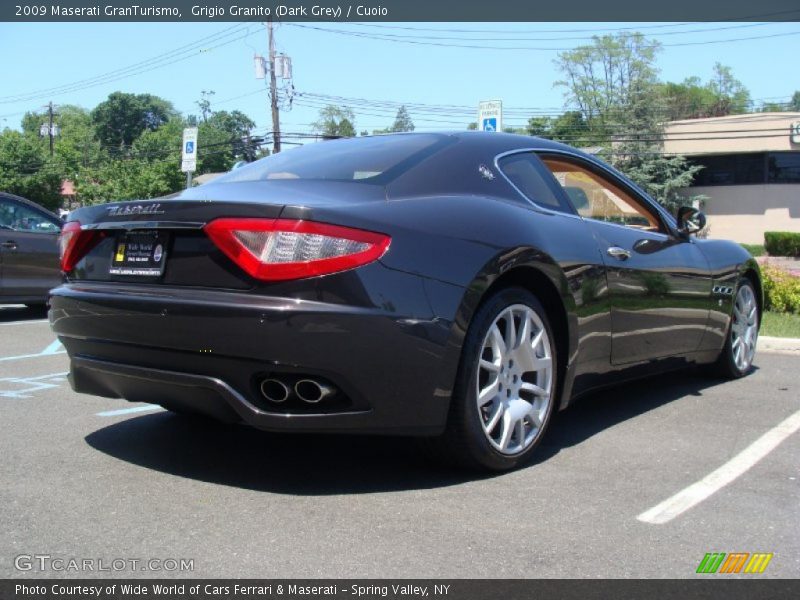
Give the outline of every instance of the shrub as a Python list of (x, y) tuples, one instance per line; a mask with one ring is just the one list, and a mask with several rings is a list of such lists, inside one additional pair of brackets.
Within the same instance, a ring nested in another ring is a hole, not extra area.
[(764, 293), (766, 309), (778, 312), (782, 312), (800, 314), (800, 278), (791, 275), (779, 269), (764, 264), (762, 271), (762, 284)]
[(765, 255), (765, 249), (764, 245), (746, 244), (740, 244), (754, 257), (759, 257)]
[(794, 232), (765, 232), (765, 247), (767, 252), (772, 256), (787, 256), (796, 257), (800, 256), (800, 233)]

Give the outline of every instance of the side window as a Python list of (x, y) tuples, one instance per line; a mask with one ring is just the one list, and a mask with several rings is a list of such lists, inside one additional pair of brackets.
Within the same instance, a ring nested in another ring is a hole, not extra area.
[(0, 201), (0, 225), (21, 232), (48, 233), (54, 233), (60, 230), (59, 226), (42, 214), (14, 202)]
[(660, 231), (660, 222), (650, 209), (612, 181), (576, 163), (562, 158), (542, 157), (542, 161), (552, 173), (556, 180), (563, 188), (578, 213), (584, 217), (651, 231)]
[(12, 229), (13, 217), (12, 203), (8, 201), (0, 199), (0, 229)]
[(566, 203), (553, 185), (545, 167), (535, 154), (528, 152), (522, 152), (504, 157), (498, 161), (499, 167), (507, 178), (517, 187), (522, 194), (537, 205), (557, 211), (574, 214), (572, 208)]

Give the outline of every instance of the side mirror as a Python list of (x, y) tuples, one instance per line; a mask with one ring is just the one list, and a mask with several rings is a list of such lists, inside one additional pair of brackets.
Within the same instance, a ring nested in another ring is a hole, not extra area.
[(679, 231), (687, 235), (695, 234), (705, 227), (707, 220), (705, 214), (696, 208), (686, 206), (680, 208), (677, 213), (677, 226)]

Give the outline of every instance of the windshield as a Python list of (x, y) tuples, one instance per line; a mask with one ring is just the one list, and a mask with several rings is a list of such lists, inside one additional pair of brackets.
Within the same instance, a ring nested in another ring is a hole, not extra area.
[(290, 179), (344, 181), (384, 184), (412, 167), (447, 143), (448, 137), (440, 134), (400, 134), (335, 140), (311, 143), (275, 154), (233, 171), (217, 179), (214, 183), (224, 183)]

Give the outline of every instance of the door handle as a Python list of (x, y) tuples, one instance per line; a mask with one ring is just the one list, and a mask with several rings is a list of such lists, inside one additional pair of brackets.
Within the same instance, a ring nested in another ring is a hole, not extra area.
[(612, 246), (607, 249), (608, 255), (622, 261), (629, 259), (631, 255), (630, 251), (626, 250), (623, 248), (616, 246)]
[(6, 241), (1, 244), (0, 245), (4, 248), (12, 250), (16, 250), (17, 248), (17, 243), (14, 241)]

